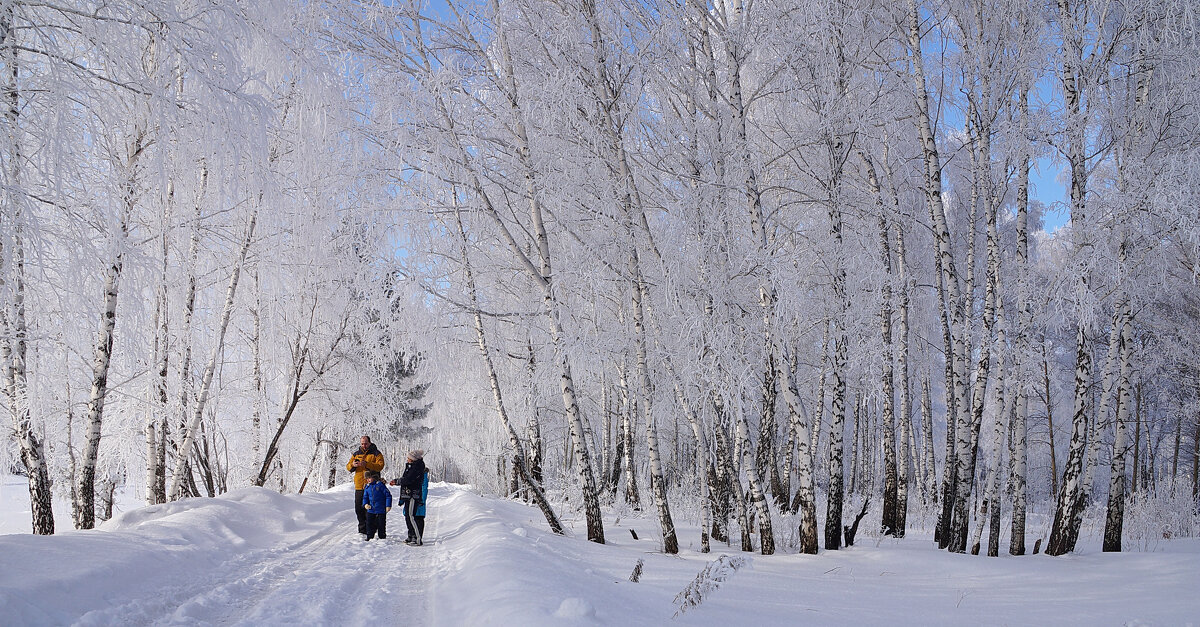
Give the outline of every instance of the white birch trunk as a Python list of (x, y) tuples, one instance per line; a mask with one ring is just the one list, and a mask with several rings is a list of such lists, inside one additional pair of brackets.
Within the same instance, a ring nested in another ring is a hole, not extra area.
[(679, 405), (685, 413), (685, 417), (691, 429), (695, 446), (694, 464), (698, 485), (700, 490), (701, 538), (701, 553), (710, 553), (710, 544), (709, 529), (711, 525), (712, 514), (711, 509), (711, 497), (707, 477), (709, 446), (699, 419), (687, 401), (679, 384), (679, 379), (669, 359), (667, 363), (673, 381), (676, 398)]
[(1085, 506), (1090, 502), (1093, 489), (1093, 484), (1102, 432), (1107, 431), (1109, 420), (1109, 410), (1114, 390), (1114, 382), (1119, 364), (1121, 321), (1121, 311), (1119, 306), (1114, 310), (1099, 393), (1099, 402), (1096, 406), (1094, 417), (1090, 422), (1087, 448), (1080, 496)]
[(207, 401), (212, 380), (218, 361), (222, 353), (225, 334), (234, 308), (236, 291), (243, 266), (252, 241), (257, 219), (257, 205), (252, 213), (240, 248), (239, 255), (232, 269), (224, 305), (218, 325), (216, 338), (206, 366), (190, 421), (184, 428), (168, 495), (169, 500), (174, 501), (180, 498), (181, 487), (189, 456), (203, 417), (203, 411)]
[(636, 470), (634, 450), (635, 443), (633, 435), (634, 429), (633, 420), (635, 405), (628, 381), (627, 357), (622, 355), (622, 361), (618, 368), (619, 372), (618, 378), (622, 399), (622, 406), (620, 426), (620, 435), (622, 442), (622, 455), (619, 461), (625, 476), (625, 502), (636, 511), (640, 511), (641, 507), (640, 496), (636, 480)]
[(196, 271), (199, 253), (200, 235), (202, 224), (202, 203), (206, 195), (208, 180), (208, 167), (201, 162), (199, 187), (200, 191), (196, 200), (193, 222), (193, 228), (189, 245), (187, 272), (188, 276), (184, 302), (184, 308), (181, 335), (184, 343), (180, 369), (180, 415), (174, 442), (176, 459), (182, 458), (189, 490), (193, 490), (194, 482), (192, 478), (190, 465), (187, 461), (190, 455), (182, 447), (182, 439), (186, 432), (193, 398), (192, 365), (192, 355), (193, 351), (192, 330), (197, 290), (197, 280)]
[[(965, 338), (954, 335), (955, 331), (961, 332), (965, 325), (957, 273), (950, 244), (950, 235), (942, 198), (941, 169), (939, 153), (932, 129), (921, 46), (920, 20), (914, 0), (908, 0), (908, 52), (912, 63), (917, 122), (923, 157), (926, 200), (931, 213), (940, 284), (946, 293), (942, 301), (947, 310), (944, 314), (948, 348), (950, 352), (947, 370), (951, 380), (947, 396), (954, 397), (948, 406), (947, 422), (957, 426), (965, 424), (967, 404), (966, 371), (967, 352)], [(949, 528), (957, 487), (958, 473), (951, 471), (952, 463), (960, 469), (964, 464), (956, 459), (952, 461), (947, 458), (943, 516), (938, 527), (943, 530), (939, 538), (939, 546), (943, 548), (950, 545)]]
[[(1133, 338), (1132, 333), (1132, 310), (1128, 296), (1120, 306), (1120, 368), (1117, 409), (1114, 440), (1111, 461), (1110, 485), (1102, 550), (1106, 552), (1120, 552), (1122, 547), (1123, 517), (1124, 513), (1126, 477), (1125, 459), (1127, 452), (1127, 423), (1131, 407), (1130, 382)], [(1125, 245), (1122, 243), (1121, 256), (1123, 262)]]
[[(515, 258), (542, 290), (543, 307), (550, 325), (551, 336), (560, 376), (560, 384), (574, 458), (580, 476), (589, 541), (604, 544), (603, 524), (590, 451), (587, 446), (585, 429), (578, 405), (562, 321), (561, 305), (555, 296), (552, 281), (553, 274), (548, 237), (543, 218), (543, 212), (532, 161), (530, 144), (523, 119), (525, 114), (520, 105), (507, 40), (502, 27), (497, 30), (505, 75), (495, 77), (516, 120), (513, 130), (519, 161), (523, 170), (526, 199), (529, 205), (533, 243), (539, 264), (535, 265), (517, 242), (488, 196), (476, 171), (472, 169), (470, 175), (473, 189), (483, 203), (485, 212), (496, 224)], [(457, 133), (455, 122), (440, 94), (434, 93), (435, 105), (452, 138), (463, 163), (472, 166), (478, 159), (462, 143)], [(422, 72), (427, 76), (435, 73), (423, 41), (416, 41), (417, 53), (423, 64)], [(493, 5), (499, 14), (498, 1)]]
[[(645, 213), (636, 196), (636, 187), (629, 161), (612, 112), (620, 103), (613, 93), (608, 71), (606, 45), (598, 20), (594, 0), (582, 0), (582, 11), (591, 33), (595, 76), (593, 87), (599, 107), (602, 134), (606, 139), (609, 161), (616, 166), (613, 182), (615, 189), (622, 190), (618, 202), (623, 215), (630, 246), (628, 264), (632, 286), (635, 362), (641, 393), (639, 405), (645, 425), (650, 475), (651, 494), (659, 520), (664, 552), (668, 554), (678, 554), (678, 542), (669, 506), (658, 440), (658, 430), (652, 406), (653, 389), (649, 373), (645, 318), (649, 291), (644, 275), (639, 248), (639, 228), (645, 224)], [(646, 246), (646, 250), (655, 250), (647, 227), (642, 235), (650, 244)]]
[(899, 452), (900, 470), (898, 477), (897, 508), (897, 532), (901, 538), (905, 535), (907, 524), (908, 500), (910, 485), (918, 488), (922, 485), (920, 465), (917, 458), (917, 450), (912, 422), (912, 406), (909, 359), (910, 347), (910, 302), (903, 229), (898, 227), (896, 231), (897, 248), (896, 255), (899, 267), (898, 278), (901, 293), (900, 300), (898, 365), (900, 372), (900, 400), (899, 411), (901, 448)]
[[(0, 46), (4, 48), (5, 82), (5, 131), (6, 151), (9, 156), (3, 197), (7, 206), (0, 206), (0, 227), (12, 235), (11, 275), (4, 268), (4, 254), (0, 255), (0, 290), (9, 290), (9, 312), (0, 306), (0, 385), (7, 396), (20, 457), (27, 475), (30, 500), (31, 528), (35, 535), (52, 535), (55, 531), (50, 477), (43, 447), (33, 428), (30, 407), (27, 365), (28, 330), (25, 305), (25, 260), (23, 226), (24, 200), (21, 193), (22, 146), (18, 124), (20, 115), (19, 64), (16, 36), (14, 29), (15, 7), (11, 2), (0, 11)], [(13, 286), (5, 286), (5, 276), (13, 277)], [(4, 252), (0, 238), (0, 253)]]
[[(1081, 478), (1088, 423), (1086, 411), (1086, 397), (1092, 378), (1091, 356), (1087, 348), (1084, 318), (1081, 311), (1077, 324), (1075, 384), (1071, 442), (1046, 553), (1052, 556), (1062, 555), (1073, 551), (1076, 545), (1083, 507)], [(1087, 161), (1086, 155), (1085, 122), (1083, 118), (1083, 86), (1078, 74), (1082, 65), (1083, 52), (1073, 37), (1064, 33), (1061, 76), (1067, 121), (1066, 158), (1071, 170), (1070, 205), (1070, 218), (1073, 225), (1077, 225), (1074, 232), (1076, 254), (1080, 256), (1087, 245), (1086, 235), (1082, 232), (1086, 227)], [(1070, 0), (1058, 0), (1059, 17), (1065, 23), (1076, 25)], [(1090, 288), (1086, 270), (1080, 270), (1079, 290), (1086, 291)]]
[(737, 434), (740, 444), (740, 461), (744, 467), (750, 492), (750, 500), (754, 507), (758, 520), (760, 536), (760, 550), (763, 555), (774, 555), (775, 545), (771, 517), (766, 495), (761, 484), (755, 458), (755, 452), (749, 439), (749, 428), (746, 423), (745, 412), (739, 410), (736, 425)]
[[(1013, 513), (1009, 551), (1011, 555), (1025, 555), (1025, 545), (1027, 502), (1027, 428), (1029, 413), (1029, 396), (1032, 379), (1030, 368), (1032, 353), (1030, 338), (1033, 322), (1029, 291), (1028, 227), (1030, 159), (1028, 145), (1022, 145), (1017, 182), (1017, 216), (1016, 220), (1018, 285), (1017, 290), (1017, 330), (1015, 342), (1016, 408), (1012, 430), (1011, 473), (1010, 482), (1013, 498)], [(1022, 125), (1027, 125), (1029, 117), (1028, 104), (1028, 86), (1023, 84), (1019, 97), (1019, 111)]]
[(467, 248), (465, 230), (462, 223), (461, 215), (456, 202), (455, 215), (460, 241), (460, 252), (465, 273), (466, 285), (471, 301), (473, 319), (475, 327), (477, 343), (489, 377), (489, 381), (499, 417), (508, 437), (514, 458), (514, 465), (546, 520), (552, 532), (561, 535), (565, 532), (563, 527), (547, 498), (541, 485), (541, 480), (530, 472), (529, 462), (519, 437), (508, 415), (503, 399), (500, 383), (487, 342), (472, 269)]
[(104, 404), (108, 389), (108, 371), (112, 354), (120, 280), (122, 273), (130, 219), (135, 205), (136, 164), (145, 146), (145, 131), (136, 129), (123, 163), (127, 178), (125, 182), (116, 232), (112, 239), (113, 259), (106, 269), (103, 287), (103, 308), (92, 360), (92, 383), (88, 406), (85, 441), (77, 486), (79, 498), (76, 527), (80, 529), (92, 529), (95, 524), (95, 476), (100, 444)]
[[(639, 273), (637, 283), (634, 289), (634, 324), (635, 328), (637, 369), (641, 380), (643, 417), (646, 426), (647, 452), (649, 457), (651, 481), (650, 487), (660, 525), (663, 541), (663, 551), (668, 554), (677, 554), (679, 550), (677, 537), (667, 499), (666, 484), (659, 452), (658, 433), (650, 403), (652, 388), (647, 360), (642, 301), (646, 296), (645, 284)], [(768, 533), (770, 519), (768, 514), (766, 525)]]
[[(994, 191), (995, 185), (992, 180), (992, 130), (990, 104), (992, 98), (990, 68), (980, 68), (979, 73), (979, 97), (982, 103), (987, 103), (983, 109), (972, 108), (975, 114), (975, 143), (971, 153), (974, 158), (973, 193), (978, 195), (983, 205), (987, 228), (986, 247), (987, 261), (984, 290), (983, 331), (979, 345), (970, 414), (963, 414), (959, 426), (966, 426), (967, 430), (959, 429), (956, 434), (956, 461), (958, 468), (949, 550), (957, 552), (965, 552), (970, 524), (970, 501), (974, 487), (979, 435), (983, 420), (984, 404), (988, 384), (992, 377), (992, 353), (1003, 346), (1003, 336), (994, 348), (997, 320), (1002, 312), (1004, 293), (1002, 288), (997, 213), (1001, 200)], [(973, 223), (969, 231), (972, 251), (969, 255), (968, 264), (972, 270), (975, 227)], [(977, 30), (983, 29), (982, 7), (976, 7)], [(964, 343), (969, 334), (965, 327), (962, 335)], [(968, 286), (967, 303), (973, 298)], [(976, 209), (972, 204), (973, 222)]]
[(259, 270), (256, 266), (252, 274), (255, 284), (255, 292), (253, 305), (250, 310), (252, 321), (251, 349), (252, 353), (252, 376), (254, 387), (254, 398), (252, 404), (252, 459), (262, 459), (262, 418), (265, 412), (264, 404), (266, 392), (262, 366), (262, 322), (260, 313), (261, 307), (261, 286), (259, 278)]
[(147, 504), (160, 504), (166, 502), (165, 485), (165, 452), (164, 439), (167, 435), (168, 417), (169, 333), (168, 278), (170, 219), (173, 207), (174, 186), (171, 182), (168, 202), (164, 209), (162, 220), (161, 249), (162, 263), (156, 295), (156, 306), (154, 318), (154, 331), (155, 335), (153, 352), (155, 368), (151, 381), (149, 393), (151, 407), (146, 424), (146, 496)]
[[(902, 454), (897, 460), (896, 441), (896, 420), (894, 407), (895, 385), (893, 360), (894, 348), (892, 322), (894, 311), (891, 286), (893, 267), (890, 240), (890, 226), (886, 213), (882, 190), (874, 165), (866, 155), (860, 151), (860, 155), (866, 167), (869, 185), (875, 200), (879, 224), (880, 253), (884, 276), (882, 287), (882, 304), (879, 314), (883, 348), (881, 369), (883, 441), (884, 471), (885, 477), (881, 526), (885, 535), (903, 537), (904, 531), (898, 511), (901, 473), (906, 473), (906, 459)], [(906, 442), (901, 442), (902, 453)], [(900, 464), (905, 466), (902, 470)]]
[(13, 419), (13, 432), (19, 448), (19, 454), (26, 472), (30, 500), (31, 530), (38, 535), (52, 535), (55, 531), (50, 477), (44, 449), (33, 428), (29, 399), (27, 364), (27, 345), (28, 331), (25, 314), (24, 250), (19, 226), (14, 231), (14, 283), (11, 295), (11, 312), (0, 311), (0, 362), (3, 390), (9, 400), (9, 410)]
[(933, 443), (933, 424), (932, 404), (929, 375), (922, 377), (921, 416), (922, 444), (922, 457), (925, 470), (923, 489), (925, 502), (931, 504), (937, 504), (937, 481), (936, 464)]

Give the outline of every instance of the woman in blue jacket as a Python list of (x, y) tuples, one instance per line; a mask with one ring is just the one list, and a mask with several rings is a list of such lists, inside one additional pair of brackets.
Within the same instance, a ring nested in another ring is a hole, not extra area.
[(426, 467), (423, 458), (423, 449), (414, 449), (408, 454), (404, 470), (399, 482), (401, 489), (401, 497), (404, 501), (406, 523), (408, 531), (408, 537), (405, 543), (418, 546), (422, 544), (422, 540), (424, 521), (424, 502), (427, 495), (427, 485), (428, 481)]

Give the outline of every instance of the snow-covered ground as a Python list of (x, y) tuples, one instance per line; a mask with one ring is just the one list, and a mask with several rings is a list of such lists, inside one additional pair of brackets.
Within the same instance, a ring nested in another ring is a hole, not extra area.
[[(389, 541), (363, 542), (355, 532), (349, 484), (319, 494), (285, 495), (250, 487), (216, 498), (129, 509), (93, 532), (63, 531), (51, 537), (28, 536), (28, 506), (18, 478), (7, 478), (0, 500), (0, 584), (0, 625), (275, 624), (336, 625), (777, 625), (974, 624), (997, 625), (1200, 625), (1200, 539), (1163, 540), (1154, 551), (1107, 554), (1089, 548), (1068, 557), (985, 558), (940, 552), (919, 531), (902, 540), (864, 541), (852, 548), (813, 556), (744, 554), (723, 546), (706, 556), (686, 547), (696, 530), (682, 528), (685, 548), (679, 557), (657, 553), (653, 524), (647, 520), (607, 520), (607, 546), (585, 542), (581, 528), (565, 539), (549, 533), (537, 510), (519, 503), (480, 496), (463, 485), (432, 484), (425, 547), (405, 546), (403, 520), (392, 510)], [(748, 557), (749, 563), (703, 594), (702, 602), (677, 616), (676, 596), (719, 554)], [(639, 559), (645, 562), (640, 583), (628, 581)], [(59, 527), (70, 527), (64, 512)]]

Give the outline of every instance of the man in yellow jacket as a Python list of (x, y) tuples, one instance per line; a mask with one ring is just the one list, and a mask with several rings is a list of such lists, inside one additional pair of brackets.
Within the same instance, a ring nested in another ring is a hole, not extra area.
[(367, 532), (366, 521), (366, 510), (363, 505), (363, 494), (366, 483), (364, 473), (368, 471), (380, 472), (386, 463), (382, 454), (368, 436), (364, 435), (360, 438), (360, 448), (354, 452), (347, 465), (347, 470), (354, 473), (355, 501), (355, 511), (358, 521), (358, 532), (365, 536)]

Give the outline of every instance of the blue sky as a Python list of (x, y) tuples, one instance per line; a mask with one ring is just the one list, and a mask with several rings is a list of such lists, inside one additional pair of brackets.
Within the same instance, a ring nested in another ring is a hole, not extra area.
[(1067, 222), (1069, 215), (1067, 204), (1067, 189), (1064, 183), (1065, 172), (1059, 159), (1044, 158), (1035, 161), (1035, 167), (1031, 173), (1031, 196), (1046, 205), (1047, 208), (1043, 216), (1044, 228), (1047, 232), (1052, 232), (1060, 228)]

